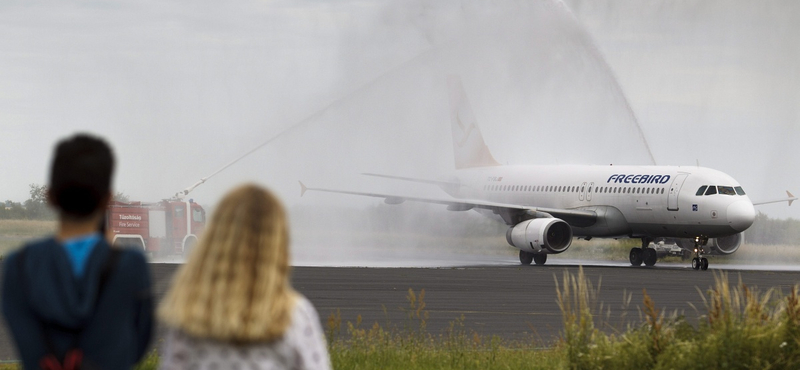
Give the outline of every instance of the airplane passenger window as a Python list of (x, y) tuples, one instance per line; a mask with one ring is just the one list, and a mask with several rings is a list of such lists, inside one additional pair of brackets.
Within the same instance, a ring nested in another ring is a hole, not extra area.
[(708, 187), (707, 185), (703, 185), (697, 190), (696, 195), (696, 196), (700, 196), (703, 195)]
[(726, 195), (736, 195), (736, 193), (733, 187), (729, 186), (719, 186), (718, 188), (719, 190), (719, 194)]
[(735, 186), (736, 193), (739, 195), (747, 195), (741, 186), (737, 186), (736, 188)]
[(717, 194), (717, 187), (712, 185), (713, 186), (709, 186), (705, 194), (706, 195), (712, 195)]

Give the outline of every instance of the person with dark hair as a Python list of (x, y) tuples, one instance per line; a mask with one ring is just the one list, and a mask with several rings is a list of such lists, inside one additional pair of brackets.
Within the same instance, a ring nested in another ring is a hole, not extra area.
[(59, 142), (56, 147), (50, 173), (48, 202), (58, 213), (58, 228), (55, 236), (27, 244), (4, 260), (2, 287), (2, 311), (17, 347), (24, 369), (129, 369), (143, 357), (150, 341), (153, 324), (153, 308), (149, 268), (143, 254), (137, 250), (112, 248), (100, 231), (111, 194), (111, 181), (114, 169), (114, 158), (111, 148), (102, 139), (84, 134), (79, 134)]

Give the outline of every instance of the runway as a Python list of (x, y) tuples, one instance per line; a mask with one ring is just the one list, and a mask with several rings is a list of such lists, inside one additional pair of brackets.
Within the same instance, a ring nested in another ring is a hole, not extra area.
[[(362, 315), (362, 327), (368, 328), (374, 323), (402, 328), (410, 323), (403, 309), (408, 308), (408, 289), (418, 292), (425, 290), (425, 310), (429, 311), (428, 332), (439, 334), (453, 321), (464, 314), (465, 330), (512, 339), (535, 339), (545, 346), (558, 340), (562, 324), (561, 313), (556, 303), (555, 279), (560, 282), (564, 271), (577, 273), (578, 265), (564, 261), (544, 266), (520, 266), (509, 262), (502, 265), (477, 265), (429, 268), (294, 267), (293, 282), (296, 289), (309, 298), (317, 308), (324, 328), (327, 316), (340, 309), (344, 328), (347, 321), (355, 322), (357, 315)], [(600, 285), (599, 302), (611, 315), (601, 320), (604, 328), (621, 327), (627, 322), (638, 323), (643, 289), (651, 296), (659, 309), (685, 314), (690, 319), (699, 317), (692, 305), (703, 315), (705, 306), (698, 290), (704, 292), (714, 283), (714, 271), (722, 271), (723, 265), (713, 266), (706, 272), (692, 270), (685, 264), (665, 264), (650, 268), (610, 264), (597, 265), (584, 265), (584, 272), (596, 287)], [(732, 282), (741, 278), (745, 284), (765, 290), (773, 286), (787, 292), (791, 286), (800, 282), (800, 274), (795, 271), (733, 270), (727, 272)], [(179, 264), (151, 264), (155, 296), (162, 297)], [(0, 329), (0, 360), (14, 360), (16, 356), (3, 325)], [(630, 305), (622, 301), (630, 293)]]

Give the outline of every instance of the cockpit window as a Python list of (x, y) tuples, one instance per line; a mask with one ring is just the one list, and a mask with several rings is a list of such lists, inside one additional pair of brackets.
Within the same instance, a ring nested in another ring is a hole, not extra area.
[(710, 185), (705, 193), (705, 195), (712, 195), (717, 194), (717, 187), (712, 185), (711, 187)]
[(747, 195), (741, 186), (737, 186), (736, 188), (735, 186), (735, 190), (737, 194), (742, 196)]
[(705, 192), (708, 187), (707, 185), (704, 185), (700, 187), (696, 193), (696, 196), (700, 196), (704, 195)]
[(736, 195), (736, 193), (733, 187), (729, 186), (718, 186), (719, 192), (719, 194), (726, 195)]

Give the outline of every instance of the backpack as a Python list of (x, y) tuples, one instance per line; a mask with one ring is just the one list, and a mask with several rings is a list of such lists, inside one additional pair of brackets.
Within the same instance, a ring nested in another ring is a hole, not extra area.
[[(42, 335), (45, 341), (45, 345), (47, 349), (47, 354), (39, 361), (39, 365), (42, 370), (80, 370), (84, 364), (83, 357), (83, 352), (78, 346), (78, 341), (82, 332), (82, 328), (75, 331), (74, 336), (73, 343), (67, 351), (63, 359), (59, 360), (55, 353), (54, 345), (46, 327), (42, 325)], [(102, 267), (98, 285), (97, 294), (95, 298), (95, 310), (98, 304), (106, 283), (122, 252), (122, 250), (115, 248), (110, 248), (110, 253)], [(20, 283), (25, 284), (24, 263), (26, 249), (22, 249), (19, 254), (17, 263), (20, 277)]]

